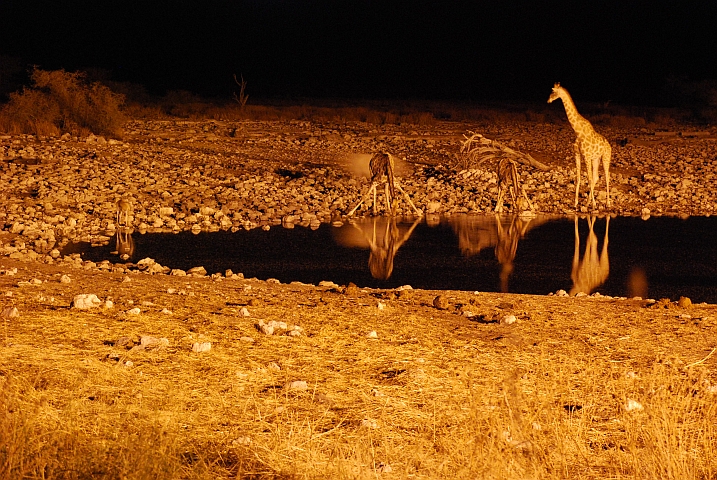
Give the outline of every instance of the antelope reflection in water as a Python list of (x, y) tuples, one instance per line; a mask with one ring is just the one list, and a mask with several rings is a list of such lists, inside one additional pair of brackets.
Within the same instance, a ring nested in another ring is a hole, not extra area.
[(116, 243), (116, 251), (111, 253), (117, 253), (122, 260), (128, 260), (134, 254), (135, 246), (134, 240), (132, 236), (133, 229), (127, 228), (121, 228), (117, 230), (115, 237)]
[(570, 295), (574, 295), (581, 292), (586, 294), (590, 294), (607, 280), (609, 273), (608, 240), (608, 233), (610, 217), (606, 217), (606, 223), (602, 251), (598, 254), (598, 239), (594, 232), (594, 225), (596, 217), (591, 215), (587, 219), (589, 230), (584, 254), (582, 260), (580, 258), (580, 243), (578, 223), (579, 219), (575, 215), (575, 246), (571, 277), (573, 281), (573, 285), (570, 291)]
[(496, 258), (501, 266), (500, 277), (500, 286), (501, 292), (507, 293), (509, 289), (509, 279), (514, 269), (514, 261), (516, 254), (519, 240), (523, 238), (529, 230), (549, 220), (550, 216), (527, 217), (519, 215), (505, 216), (497, 215), (493, 216), (467, 216), (455, 217), (451, 219), (452, 226), (458, 237), (460, 250), (464, 256), (471, 256), (476, 255), (486, 248), (494, 247)]
[(395, 256), (400, 247), (407, 241), (421, 220), (419, 216), (410, 227), (403, 225), (399, 226), (394, 217), (374, 217), (369, 219), (352, 220), (350, 225), (354, 228), (348, 229), (344, 228), (337, 232), (337, 241), (344, 246), (366, 248), (370, 248), (369, 267), (372, 277), (379, 280), (387, 280), (392, 274)]

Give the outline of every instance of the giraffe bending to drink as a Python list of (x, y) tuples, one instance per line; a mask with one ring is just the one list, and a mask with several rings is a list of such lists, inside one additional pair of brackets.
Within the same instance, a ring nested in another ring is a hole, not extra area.
[(417, 209), (406, 192), (402, 188), (395, 178), (394, 171), (394, 157), (388, 153), (376, 153), (372, 157), (369, 163), (369, 168), (371, 175), (371, 186), (364, 197), (361, 200), (347, 215), (350, 216), (367, 200), (373, 192), (373, 201), (372, 210), (374, 215), (376, 215), (377, 196), (377, 185), (379, 185), (385, 176), (385, 196), (386, 208), (390, 215), (394, 215), (396, 195), (395, 191), (396, 187), (400, 191), (418, 216), (422, 215), (421, 211)]
[(589, 196), (593, 209), (597, 209), (594, 195), (594, 187), (598, 179), (599, 163), (601, 159), (605, 175), (607, 208), (611, 208), (609, 167), (611, 158), (611, 147), (609, 143), (603, 136), (596, 132), (590, 122), (579, 114), (571, 97), (567, 90), (556, 82), (549, 97), (548, 104), (557, 99), (562, 100), (569, 122), (576, 134), (576, 141), (574, 145), (577, 172), (576, 177), (575, 208), (577, 209), (578, 205), (579, 191), (581, 179), (581, 159), (585, 161), (590, 192)]
[[(519, 183), (516, 162), (508, 158), (503, 157), (500, 161), (497, 168), (498, 182), (498, 197), (494, 211), (497, 213), (502, 213), (504, 204), (503, 200), (506, 189), (511, 199), (511, 204), (513, 211), (533, 210), (533, 206), (528, 198), (524, 189)], [(519, 196), (522, 192), (522, 198)]]

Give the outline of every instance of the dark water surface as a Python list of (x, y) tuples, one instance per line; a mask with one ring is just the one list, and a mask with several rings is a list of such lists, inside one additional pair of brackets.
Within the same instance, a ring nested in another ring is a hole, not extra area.
[[(322, 280), (384, 288), (389, 288), (407, 284), (417, 288), (544, 294), (558, 290), (594, 292), (615, 296), (640, 296), (654, 298), (688, 296), (695, 302), (717, 303), (717, 218), (693, 217), (685, 219), (660, 217), (644, 220), (634, 217), (582, 218), (577, 221), (578, 243), (576, 252), (576, 221), (571, 217), (538, 217), (532, 220), (510, 217), (456, 215), (432, 221), (392, 221), (386, 218), (361, 219), (338, 228), (323, 224), (319, 229), (272, 227), (268, 232), (260, 229), (235, 232), (160, 234), (132, 234), (135, 246), (131, 263), (149, 256), (162, 265), (186, 270), (196, 266), (204, 266), (210, 274), (228, 269), (261, 279), (276, 278), (283, 282), (298, 281), (315, 284)], [(78, 252), (87, 260), (119, 262), (114, 240), (106, 247), (91, 247), (87, 244), (70, 244), (62, 254)]]

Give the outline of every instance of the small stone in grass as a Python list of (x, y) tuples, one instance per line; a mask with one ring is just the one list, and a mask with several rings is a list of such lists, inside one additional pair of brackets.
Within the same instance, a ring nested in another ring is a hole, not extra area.
[(376, 429), (378, 428), (378, 424), (376, 420), (372, 419), (363, 419), (361, 422), (361, 426), (367, 428), (372, 429)]
[(627, 401), (625, 405), (625, 410), (629, 412), (632, 411), (640, 411), (644, 410), (644, 409), (643, 405), (635, 400), (631, 399), (627, 399)]
[(379, 473), (391, 473), (392, 469), (390, 465), (382, 462), (377, 465), (376, 470)]
[(370, 331), (366, 336), (366, 338), (371, 339), (377, 339), (378, 337), (377, 332), (375, 331)]
[(514, 315), (507, 315), (503, 317), (502, 317), (500, 321), (501, 324), (505, 324), (509, 325), (514, 323), (518, 320), (517, 319)]
[(195, 342), (192, 347), (192, 351), (196, 353), (200, 353), (209, 351), (211, 348), (211, 343), (209, 342)]
[(13, 306), (8, 306), (3, 309), (2, 313), (2, 317), (5, 318), (15, 318), (19, 317), (19, 312), (17, 308)]
[(150, 348), (168, 346), (170, 341), (165, 337), (159, 338), (151, 336), (140, 336), (140, 346), (143, 348)]
[(95, 294), (79, 294), (74, 297), (72, 303), (72, 307), (78, 309), (87, 309), (97, 307), (102, 303), (99, 299)]
[(64, 274), (63, 274), (60, 279), (60, 283), (66, 284), (71, 283), (71, 279), (68, 275)]
[(297, 390), (304, 391), (308, 389), (308, 386), (306, 381), (296, 380), (297, 381), (287, 382), (284, 387), (284, 388), (288, 390)]

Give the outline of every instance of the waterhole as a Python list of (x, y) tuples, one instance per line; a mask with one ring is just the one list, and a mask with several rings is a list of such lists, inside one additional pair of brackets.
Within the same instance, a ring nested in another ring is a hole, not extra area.
[(68, 245), (62, 253), (81, 253), (84, 259), (97, 262), (107, 259), (114, 263), (122, 263), (118, 255), (132, 247), (129, 263), (148, 257), (165, 266), (184, 270), (203, 265), (209, 273), (223, 272), (227, 269), (261, 279), (275, 278), (285, 283), (293, 281), (316, 284), (324, 279), (343, 285), (353, 282), (361, 287), (392, 288), (407, 284), (415, 288), (545, 294), (563, 289), (570, 293), (584, 292), (615, 296), (676, 299), (686, 295), (696, 302), (717, 303), (717, 219), (704, 217), (659, 217), (646, 220), (635, 217), (567, 217), (539, 216), (533, 219), (505, 216), (454, 215), (440, 218), (409, 220), (381, 217), (356, 220), (339, 227), (324, 224), (315, 230), (298, 226), (291, 229), (276, 227), (235, 232), (160, 234), (119, 233), (107, 246), (94, 247), (81, 243)]

